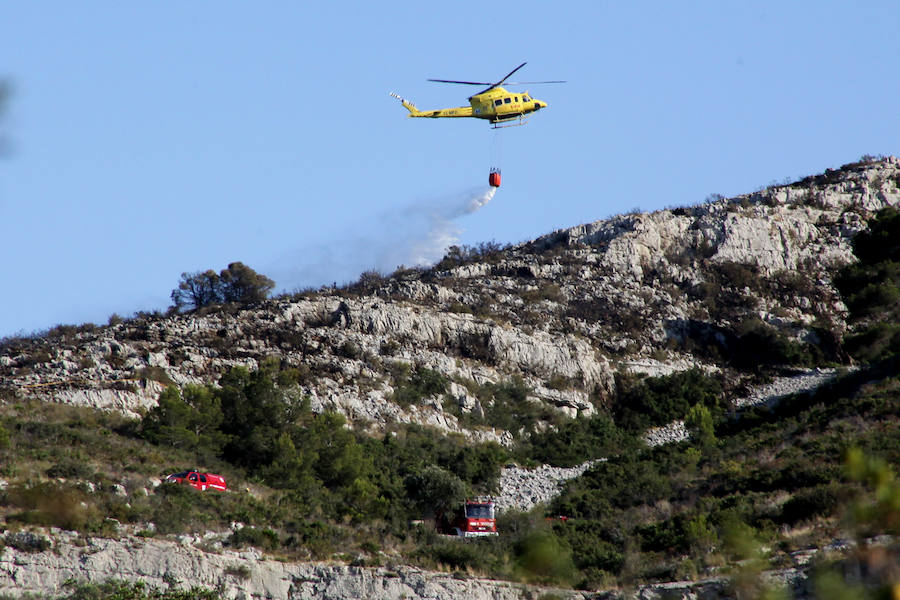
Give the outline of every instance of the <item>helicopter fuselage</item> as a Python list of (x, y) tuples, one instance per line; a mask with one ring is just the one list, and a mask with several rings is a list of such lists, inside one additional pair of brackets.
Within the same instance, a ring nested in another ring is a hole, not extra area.
[(435, 118), (458, 118), (465, 117), (485, 119), (495, 123), (520, 118), (547, 106), (546, 102), (532, 98), (527, 91), (522, 93), (508, 91), (499, 86), (469, 97), (470, 106), (420, 111), (411, 103), (401, 98), (401, 102), (409, 111), (409, 117)]

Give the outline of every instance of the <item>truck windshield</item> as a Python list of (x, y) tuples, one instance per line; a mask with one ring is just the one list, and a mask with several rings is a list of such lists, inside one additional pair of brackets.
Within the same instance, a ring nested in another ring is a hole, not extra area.
[(494, 515), (493, 506), (490, 504), (468, 504), (466, 507), (466, 518), (489, 519), (493, 519)]

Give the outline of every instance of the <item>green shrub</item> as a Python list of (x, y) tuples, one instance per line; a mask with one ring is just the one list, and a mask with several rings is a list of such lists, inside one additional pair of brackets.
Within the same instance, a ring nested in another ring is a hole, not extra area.
[(423, 398), (445, 394), (448, 384), (448, 380), (440, 372), (420, 366), (409, 376), (400, 373), (398, 384), (392, 396), (393, 401), (405, 407), (418, 402)]
[(466, 495), (466, 486), (460, 478), (446, 470), (432, 464), (419, 472), (409, 475), (404, 482), (409, 496), (423, 514), (432, 514), (447, 513), (462, 503)]
[(220, 453), (229, 436), (220, 430), (224, 418), (220, 397), (211, 387), (189, 385), (184, 388), (183, 394), (174, 386), (168, 388), (160, 394), (157, 406), (150, 410), (141, 422), (140, 430), (142, 437), (155, 444), (196, 451), (214, 456)]
[(80, 457), (63, 457), (54, 465), (46, 470), (45, 473), (49, 478), (88, 479), (94, 474), (94, 469)]
[(345, 340), (339, 348), (337, 352), (339, 355), (349, 359), (358, 359), (362, 354), (360, 347), (356, 343), (351, 340)]
[(714, 424), (712, 413), (709, 408), (699, 403), (690, 408), (685, 418), (685, 426), (690, 433), (693, 439), (702, 447), (709, 447), (716, 443)]
[(874, 362), (882, 358), (900, 353), (900, 323), (877, 322), (846, 338), (846, 349), (852, 356), (861, 361)]
[(613, 414), (618, 425), (630, 431), (640, 432), (649, 427), (665, 425), (674, 420), (684, 418), (692, 406), (699, 404), (708, 408), (714, 416), (720, 416), (725, 409), (721, 385), (717, 379), (698, 369), (693, 369), (666, 376), (642, 378), (629, 375), (616, 375), (616, 395)]
[(564, 467), (571, 467), (590, 459), (605, 457), (635, 446), (638, 442), (635, 438), (617, 427), (609, 416), (601, 412), (589, 418), (580, 418), (563, 420), (554, 428), (539, 432), (535, 432), (519, 441), (515, 449), (515, 455), (524, 462), (530, 461)]
[[(510, 380), (494, 384), (487, 384), (480, 386), (476, 392), (484, 411), (484, 417), (481, 423), (511, 432), (515, 438), (521, 438), (523, 433), (533, 431), (537, 421), (550, 419), (557, 416), (556, 412), (552, 409), (539, 402), (531, 402), (528, 398), (530, 390), (521, 377), (516, 376)], [(467, 415), (470, 420), (472, 415)]]
[(280, 546), (278, 534), (269, 528), (261, 529), (246, 526), (235, 531), (228, 539), (228, 544), (236, 548), (242, 548), (249, 545), (265, 550), (273, 550)]
[(217, 600), (221, 597), (217, 591), (196, 587), (186, 590), (170, 587), (164, 591), (143, 582), (130, 582), (122, 580), (109, 579), (101, 584), (90, 583), (73, 580), (66, 581), (64, 585), (69, 591), (63, 596), (58, 597), (57, 600)]
[(761, 366), (782, 365), (809, 365), (813, 362), (811, 353), (805, 345), (789, 338), (781, 331), (765, 323), (757, 317), (752, 317), (741, 322), (737, 329), (737, 339), (731, 354), (731, 362), (736, 366), (742, 368), (757, 369)]
[(7, 494), (8, 503), (23, 510), (7, 516), (7, 520), (31, 524), (57, 527), (68, 530), (83, 531), (96, 526), (100, 516), (84, 492), (70, 484), (59, 484), (55, 482), (42, 482), (9, 487)]
[(782, 506), (780, 518), (781, 522), (791, 524), (821, 516), (831, 516), (835, 514), (840, 504), (840, 497), (836, 486), (829, 484), (822, 484), (814, 487), (799, 490)]
[(575, 519), (555, 527), (555, 531), (572, 549), (574, 562), (579, 569), (590, 578), (599, 579), (606, 579), (603, 573), (616, 574), (622, 570), (625, 558), (621, 547), (613, 542), (616, 536), (608, 529), (596, 521), (587, 521)]
[(514, 546), (516, 567), (523, 578), (529, 582), (545, 584), (569, 585), (575, 580), (576, 570), (572, 557), (571, 549), (552, 532), (539, 530), (529, 535)]
[(8, 533), (4, 538), (5, 545), (24, 552), (44, 552), (52, 547), (50, 540), (44, 536), (29, 532), (24, 531), (15, 533)]
[(471, 567), (478, 568), (480, 555), (476, 547), (461, 540), (454, 540), (449, 542), (435, 546), (431, 548), (431, 556), (437, 563), (442, 564), (454, 569), (465, 569)]
[(379, 349), (379, 353), (384, 356), (395, 356), (400, 349), (400, 344), (394, 340), (385, 340), (380, 343)]
[(225, 567), (224, 572), (225, 574), (230, 575), (238, 579), (245, 580), (250, 578), (251, 572), (250, 568), (244, 564), (233, 564)]
[(348, 533), (331, 524), (320, 521), (288, 521), (285, 528), (289, 535), (285, 543), (286, 548), (304, 548), (314, 559), (321, 559), (329, 557), (339, 550), (347, 548), (350, 542)]

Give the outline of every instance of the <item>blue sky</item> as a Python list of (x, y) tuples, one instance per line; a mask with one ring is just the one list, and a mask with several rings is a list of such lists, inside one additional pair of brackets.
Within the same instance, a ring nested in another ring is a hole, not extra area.
[[(0, 74), (14, 89), (0, 129), (13, 151), (0, 160), (0, 236), (4, 255), (0, 275), (0, 335), (29, 334), (60, 324), (105, 323), (112, 312), (126, 317), (140, 310), (165, 309), (182, 272), (222, 268), (238, 260), (275, 279), (279, 292), (355, 279), (361, 271), (395, 260), (414, 261), (409, 249), (423, 243), (516, 242), (637, 208), (644, 210), (699, 203), (711, 193), (734, 195), (876, 154), (898, 154), (900, 79), (900, 5), (893, 1), (847, 2), (525, 2), (512, 11), (492, 9), (489, 4), (236, 2), (147, 3), (73, 2), (7, 3), (0, 11)], [(431, 83), (426, 78), (495, 80), (523, 61), (529, 62), (515, 80), (565, 79), (564, 85), (528, 86), (532, 94), (550, 104), (525, 126), (493, 132), (484, 121), (410, 119), (388, 92), (395, 91), (426, 109), (464, 105), (471, 88)], [(490, 202), (470, 215), (456, 209), (484, 191), (492, 163), (503, 168), (503, 185)]]

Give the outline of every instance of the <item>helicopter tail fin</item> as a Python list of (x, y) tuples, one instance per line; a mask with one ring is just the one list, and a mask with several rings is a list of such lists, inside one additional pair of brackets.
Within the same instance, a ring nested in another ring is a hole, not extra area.
[(390, 96), (400, 100), (401, 104), (408, 110), (410, 114), (409, 116), (417, 116), (421, 113), (414, 104), (395, 93), (390, 91)]

